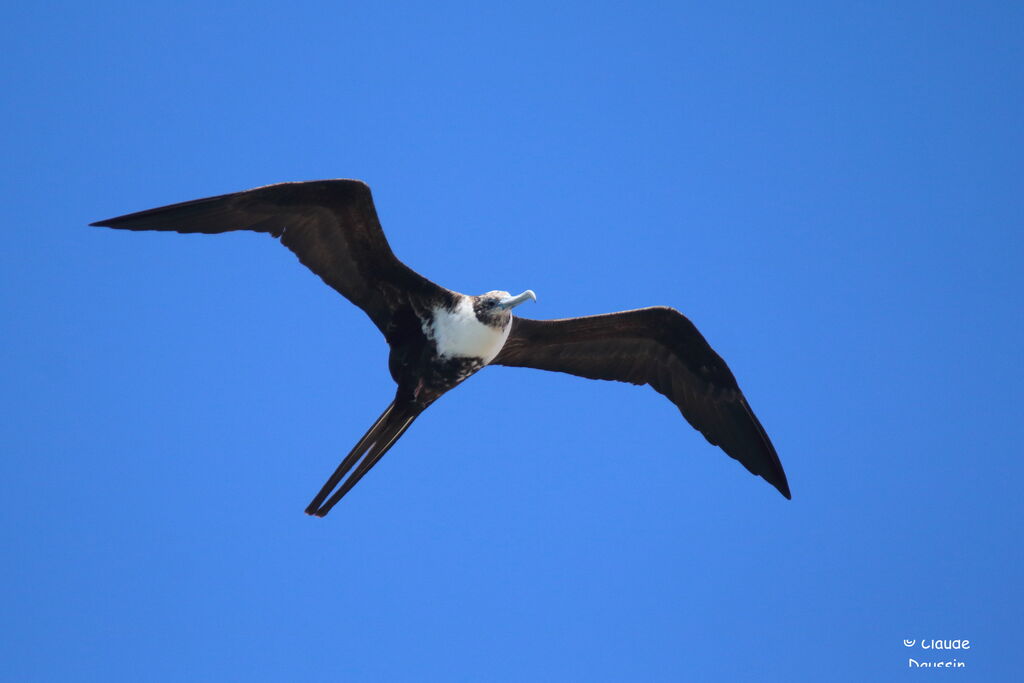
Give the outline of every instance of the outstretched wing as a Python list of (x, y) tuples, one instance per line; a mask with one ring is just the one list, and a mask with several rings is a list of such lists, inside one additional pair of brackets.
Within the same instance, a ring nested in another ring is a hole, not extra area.
[(422, 277), (395, 257), (385, 237), (377, 216), (369, 187), (358, 180), (321, 180), (275, 184), (240, 192), (180, 203), (96, 222), (91, 225), (132, 230), (159, 230), (186, 233), (220, 233), (238, 230), (264, 232), (280, 239), (303, 263), (326, 283), (365, 311), (386, 336), (396, 310), (410, 296), (434, 299), (448, 299), (450, 292)]
[(641, 385), (648, 384), (671, 400), (690, 424), (702, 433), (711, 444), (719, 446), (753, 473), (762, 477), (774, 486), (787, 498), (791, 496), (786, 476), (774, 447), (747, 402), (728, 367), (689, 320), (676, 310), (663, 306), (571, 319), (541, 321), (515, 317), (510, 337), (502, 350), (492, 363), (562, 372), (592, 379), (615, 380)]

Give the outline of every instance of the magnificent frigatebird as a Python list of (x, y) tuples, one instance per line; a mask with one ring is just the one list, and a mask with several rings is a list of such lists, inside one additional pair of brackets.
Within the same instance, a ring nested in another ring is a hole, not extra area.
[(686, 317), (672, 308), (656, 307), (560, 320), (533, 320), (511, 315), (511, 309), (536, 296), (530, 289), (514, 297), (502, 290), (471, 297), (441, 287), (410, 269), (394, 256), (379, 223), (369, 187), (361, 181), (340, 179), (278, 184), (175, 204), (100, 221), (91, 225), (131, 230), (154, 230), (212, 234), (240, 230), (268, 233), (283, 243), (323, 281), (366, 312), (390, 345), (389, 370), (398, 387), (394, 400), (347, 455), (306, 509), (306, 513), (322, 517), (380, 460), (424, 410), (445, 393), (488, 364), (535, 368), (568, 373), (588, 378), (648, 384), (671, 400), (690, 424), (714, 444), (790, 498), (787, 479), (773, 445), (746, 400), (727, 365)]

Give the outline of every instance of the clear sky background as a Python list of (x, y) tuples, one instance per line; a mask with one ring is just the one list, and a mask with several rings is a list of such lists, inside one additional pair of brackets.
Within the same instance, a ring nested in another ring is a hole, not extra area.
[[(903, 639), (970, 639), (949, 681), (1006, 681), (1020, 675), (1022, 588), (1022, 218), (1024, 214), (1024, 11), (1019, 3), (512, 3), (483, 10), (474, 3), (21, 3), (8, 7), (0, 25), (5, 246), (0, 250), (2, 566), (0, 677), (6, 680), (485, 681), (867, 681), (938, 675), (907, 670), (908, 658), (946, 660)], [(777, 447), (795, 495), (791, 503), (705, 441), (653, 390), (529, 370), (489, 368), (437, 403), (326, 520), (304, 516), (304, 505), (393, 395), (384, 341), (367, 319), (266, 236), (138, 234), (85, 227), (99, 218), (274, 182), (334, 177), (367, 180), (395, 252), (418, 271), (460, 292), (535, 289), (540, 301), (520, 309), (528, 317), (568, 317), (665, 303), (686, 313), (730, 365)]]

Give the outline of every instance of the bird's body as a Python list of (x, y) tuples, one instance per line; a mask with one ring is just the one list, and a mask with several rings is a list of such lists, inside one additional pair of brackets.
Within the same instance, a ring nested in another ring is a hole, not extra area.
[(566, 372), (584, 377), (648, 384), (673, 401), (691, 424), (754, 473), (762, 476), (789, 498), (788, 484), (773, 446), (740, 391), (730, 370), (689, 321), (673, 309), (659, 307), (565, 320), (539, 321), (512, 316), (511, 309), (536, 296), (529, 290), (515, 297), (501, 290), (474, 297), (443, 288), (412, 271), (393, 255), (380, 227), (368, 187), (357, 180), (334, 180), (281, 184), (166, 206), (92, 224), (122, 229), (214, 233), (241, 229), (268, 233), (279, 238), (309, 269), (367, 313), (390, 345), (389, 370), (397, 386), (394, 400), (354, 447), (307, 508), (306, 512), (322, 517), (346, 494), (436, 399), (488, 364), (531, 367)]

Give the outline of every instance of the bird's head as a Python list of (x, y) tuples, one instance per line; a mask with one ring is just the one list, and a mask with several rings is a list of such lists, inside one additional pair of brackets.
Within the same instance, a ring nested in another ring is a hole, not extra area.
[(527, 290), (517, 296), (513, 296), (507, 291), (494, 290), (482, 295), (473, 297), (474, 301), (474, 311), (478, 320), (494, 327), (504, 328), (509, 322), (511, 318), (511, 309), (528, 300), (536, 301), (537, 297), (532, 290)]

